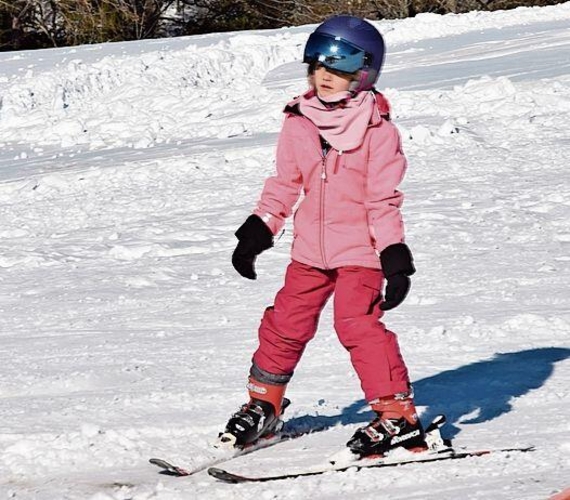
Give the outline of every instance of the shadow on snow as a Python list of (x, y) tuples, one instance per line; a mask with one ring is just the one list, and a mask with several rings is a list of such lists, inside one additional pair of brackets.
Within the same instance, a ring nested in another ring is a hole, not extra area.
[[(426, 407), (421, 419), (426, 425), (438, 414), (443, 413), (447, 418), (445, 435), (451, 439), (461, 431), (456, 424), (476, 424), (490, 421), (512, 410), (511, 401), (541, 387), (553, 372), (554, 364), (570, 357), (570, 349), (551, 347), (533, 349), (517, 352), (496, 354), (493, 358), (477, 362), (451, 370), (414, 382), (415, 400), (417, 406)], [(366, 423), (372, 419), (373, 414), (364, 400), (360, 400), (341, 410), (340, 415), (328, 416), (306, 416), (293, 418), (287, 421), (286, 427), (290, 429), (315, 431), (324, 430), (339, 424), (343, 425)]]

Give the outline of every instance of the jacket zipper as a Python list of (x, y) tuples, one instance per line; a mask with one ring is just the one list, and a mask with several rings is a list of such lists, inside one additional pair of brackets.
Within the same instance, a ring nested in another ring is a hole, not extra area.
[(323, 263), (325, 269), (328, 269), (328, 266), (325, 253), (325, 188), (327, 180), (326, 163), (328, 153), (323, 148), (322, 152), (322, 161), (320, 198), (320, 246), (321, 256)]

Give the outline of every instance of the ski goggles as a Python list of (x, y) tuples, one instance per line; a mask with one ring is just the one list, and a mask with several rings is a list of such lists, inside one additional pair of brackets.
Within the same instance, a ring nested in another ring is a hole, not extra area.
[(365, 51), (358, 47), (340, 38), (325, 34), (318, 33), (314, 33), (310, 35), (305, 48), (303, 62), (306, 63), (318, 62), (327, 68), (346, 73), (354, 73), (363, 68), (367, 60), (367, 55)]

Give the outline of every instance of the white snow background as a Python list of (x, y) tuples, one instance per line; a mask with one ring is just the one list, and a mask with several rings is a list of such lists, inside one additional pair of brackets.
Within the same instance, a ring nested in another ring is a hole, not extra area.
[[(387, 65), (377, 87), (389, 97), (410, 163), (404, 185), (407, 240), (415, 255), (417, 270), (410, 296), (400, 308), (386, 314), (385, 321), (397, 333), (415, 385), (418, 408), (426, 421), (441, 411), (449, 417), (446, 433), (460, 446), (476, 448), (535, 445), (535, 452), (341, 473), (262, 484), (226, 485), (202, 473), (186, 479), (160, 476), (147, 459), (156, 455), (192, 469), (221, 455), (211, 445), (228, 418), (246, 399), (245, 383), (261, 314), (281, 285), (289, 257), (290, 225), (275, 247), (259, 257), (256, 283), (237, 276), (230, 263), (235, 231), (252, 210), (265, 178), (273, 171), (273, 153), (285, 103), (306, 88), (301, 49), (313, 27), (233, 33), (0, 54), (0, 498), (51, 500), (306, 499), (545, 500), (570, 486), (570, 186), (570, 5), (462, 15), (420, 15), (413, 19), (377, 22), (388, 43)], [(337, 341), (327, 307), (316, 339), (310, 344), (287, 392), (293, 403), (285, 416), (290, 428), (325, 428), (313, 435), (235, 460), (231, 470), (251, 473), (288, 471), (304, 464), (318, 464), (343, 447), (356, 428), (371, 418), (345, 351)]]

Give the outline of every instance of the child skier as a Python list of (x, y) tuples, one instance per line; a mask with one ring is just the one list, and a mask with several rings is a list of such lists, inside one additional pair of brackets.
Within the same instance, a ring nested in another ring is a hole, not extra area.
[[(400, 352), (396, 336), (380, 322), (383, 312), (400, 304), (408, 293), (411, 275), (415, 272), (411, 252), (405, 244), (400, 208), (403, 196), (397, 189), (407, 167), (397, 128), (389, 121), (387, 101), (373, 87), (379, 75), (384, 57), (384, 42), (379, 32), (365, 20), (350, 16), (338, 16), (326, 20), (310, 36), (304, 50), (304, 62), (308, 64), (310, 90), (287, 105), (276, 154), (276, 174), (266, 181), (257, 207), (235, 234), (239, 241), (232, 258), (233, 267), (245, 278), (256, 279), (254, 265), (257, 255), (273, 246), (273, 236), (280, 231), (302, 192), (304, 197), (295, 213), (292, 258), (286, 273), (284, 286), (276, 295), (274, 305), (266, 309), (259, 330), (259, 346), (253, 357), (249, 378), (249, 402), (231, 417), (220, 440), (241, 447), (273, 432), (281, 422), (279, 418), (288, 401), (284, 399), (285, 390), (307, 344), (315, 334), (320, 313), (334, 292), (334, 326), (341, 343), (348, 350), (366, 399), (377, 416), (366, 426), (358, 430), (346, 445), (358, 456), (383, 454), (392, 448), (425, 449), (424, 432), (416, 413), (407, 369)], [(385, 299), (382, 295), (383, 280), (387, 281)]]

